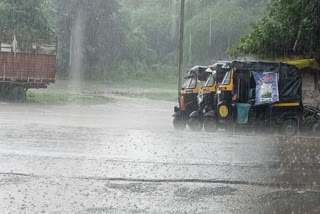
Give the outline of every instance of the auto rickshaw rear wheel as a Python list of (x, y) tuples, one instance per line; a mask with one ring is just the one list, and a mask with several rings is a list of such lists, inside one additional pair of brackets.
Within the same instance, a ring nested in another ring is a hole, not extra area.
[(293, 119), (288, 119), (284, 121), (282, 125), (282, 133), (286, 136), (293, 136), (297, 134), (298, 128), (297, 121)]
[(318, 134), (320, 129), (320, 125), (319, 122), (315, 124), (312, 126), (312, 129), (313, 133)]
[(206, 117), (204, 120), (203, 126), (204, 124), (204, 129), (208, 132), (216, 132), (218, 129), (218, 127), (216, 119), (213, 117)]
[(195, 117), (191, 117), (188, 122), (188, 125), (192, 132), (193, 131), (198, 132), (202, 130), (203, 126), (203, 123), (198, 119), (200, 118)]
[(181, 119), (183, 118), (175, 117), (174, 117), (173, 121), (173, 125), (174, 129), (179, 130), (184, 130), (186, 126), (186, 122), (183, 120)]

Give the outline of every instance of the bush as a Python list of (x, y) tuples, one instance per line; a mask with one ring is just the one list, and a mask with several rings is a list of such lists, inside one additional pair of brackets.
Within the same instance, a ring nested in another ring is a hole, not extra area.
[(137, 62), (133, 64), (128, 62), (129, 61), (123, 61), (120, 65), (116, 67), (106, 75), (106, 79), (115, 80), (125, 80), (130, 79), (134, 80), (157, 81), (168, 81), (172, 82), (177, 80), (177, 68), (171, 65), (155, 64), (148, 65), (147, 63), (143, 62)]

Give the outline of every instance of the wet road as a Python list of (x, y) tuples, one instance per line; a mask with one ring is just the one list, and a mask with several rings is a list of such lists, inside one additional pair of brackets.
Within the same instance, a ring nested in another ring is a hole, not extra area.
[(1, 103), (0, 114), (0, 213), (320, 213), (320, 139), (310, 137), (288, 138), (253, 135), (238, 135), (220, 132), (213, 134), (205, 133), (175, 132), (171, 124), (172, 120), (171, 116), (174, 103), (133, 99), (117, 99), (110, 104), (94, 106), (15, 106)]

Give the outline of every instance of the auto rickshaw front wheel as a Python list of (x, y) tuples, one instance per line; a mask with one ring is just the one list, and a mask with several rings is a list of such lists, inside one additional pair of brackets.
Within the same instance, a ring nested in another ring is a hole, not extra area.
[(315, 124), (312, 126), (312, 129), (313, 133), (318, 134), (320, 129), (320, 125), (319, 122)]
[(198, 132), (202, 130), (203, 126), (203, 123), (198, 119), (200, 118), (195, 117), (191, 117), (188, 122), (188, 125), (192, 132), (193, 131)]
[(216, 132), (218, 129), (218, 127), (216, 119), (212, 117), (205, 117), (203, 125), (204, 125), (204, 129), (208, 132)]
[(282, 133), (286, 136), (293, 136), (297, 134), (298, 129), (298, 125), (296, 120), (292, 119), (288, 119), (284, 121), (282, 125)]
[(186, 122), (183, 120), (181, 119), (183, 118), (175, 117), (174, 117), (173, 121), (173, 125), (174, 129), (179, 130), (184, 130), (186, 126)]

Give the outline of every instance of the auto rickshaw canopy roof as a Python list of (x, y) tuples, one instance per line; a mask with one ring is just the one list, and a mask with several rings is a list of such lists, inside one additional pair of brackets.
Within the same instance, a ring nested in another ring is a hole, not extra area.
[(224, 77), (224, 76), (228, 69), (228, 65), (227, 64), (231, 62), (229, 61), (220, 61), (216, 63), (208, 67), (210, 68), (207, 68), (211, 70), (211, 72), (215, 72), (215, 78), (219, 84), (220, 83), (221, 83)]
[(302, 99), (302, 81), (301, 70), (297, 66), (290, 64), (278, 62), (268, 62), (246, 61), (234, 61), (228, 65), (234, 70), (236, 76), (241, 76), (241, 78), (246, 78), (248, 79), (252, 77), (252, 72), (273, 72), (277, 74), (278, 82), (278, 86), (279, 96), (280, 102), (300, 102)]
[(190, 69), (186, 72), (186, 77), (184, 78), (189, 78), (195, 76), (201, 81), (205, 81), (207, 76), (208, 76), (208, 73), (205, 71), (207, 70), (209, 66), (194, 66), (194, 67)]

